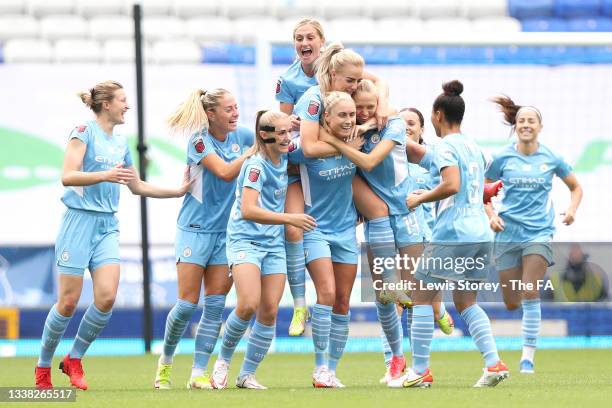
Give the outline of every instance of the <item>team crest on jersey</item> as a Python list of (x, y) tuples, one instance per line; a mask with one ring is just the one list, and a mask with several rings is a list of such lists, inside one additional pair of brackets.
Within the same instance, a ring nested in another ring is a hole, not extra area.
[(374, 134), (370, 139), (373, 144), (375, 144), (379, 143), (381, 139), (379, 134)]
[(256, 182), (258, 179), (260, 175), (260, 170), (255, 168), (252, 168), (249, 173), (248, 176), (249, 181), (254, 182)]
[(240, 147), (239, 145), (234, 143), (233, 145), (232, 143), (231, 149), (233, 153), (236, 153), (240, 151)]
[(310, 115), (315, 115), (319, 114), (320, 103), (316, 100), (311, 100), (308, 106), (308, 108), (307, 110)]
[(185, 247), (183, 251), (183, 256), (187, 258), (191, 256), (192, 255), (192, 251), (190, 247)]
[(282, 79), (278, 79), (277, 82), (275, 92), (277, 94), (279, 94), (281, 90)]
[(201, 153), (205, 150), (205, 146), (202, 138), (199, 138), (194, 141), (194, 145), (196, 152)]
[(69, 261), (70, 257), (70, 255), (68, 251), (63, 251), (61, 255), (61, 259), (64, 263), (65, 262)]
[(87, 125), (81, 125), (77, 127), (76, 128), (77, 132), (79, 133), (83, 133), (87, 129)]
[(543, 164), (541, 165), (540, 166), (540, 171), (545, 172), (548, 170), (548, 166), (547, 164)]

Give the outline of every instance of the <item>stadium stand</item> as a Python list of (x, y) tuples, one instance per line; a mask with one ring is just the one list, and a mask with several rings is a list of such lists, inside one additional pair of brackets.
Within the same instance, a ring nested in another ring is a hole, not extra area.
[[(298, 19), (304, 16), (317, 16), (325, 28), (328, 41), (338, 40), (355, 43), (367, 40), (397, 39), (398, 33), (406, 33), (531, 32), (612, 32), (612, 0), (362, 0), (338, 0), (331, 2), (320, 0), (231, 0), (220, 2), (209, 0), (142, 0), (144, 41), (154, 49), (165, 49), (165, 43), (156, 48), (156, 41), (179, 41), (190, 46), (179, 47), (187, 53), (181, 56), (173, 52), (178, 61), (199, 63), (203, 54), (207, 58), (203, 61), (253, 63), (253, 44), (260, 32), (274, 38), (289, 40), (293, 28)], [(132, 7), (134, 0), (109, 0), (101, 3), (84, 0), (3, 0), (0, 4), (0, 48), (4, 47), (5, 61), (22, 61), (27, 50), (51, 47), (55, 61), (92, 62), (87, 53), (76, 54), (73, 58), (56, 58), (58, 54), (55, 50), (60, 41), (74, 39), (95, 41), (103, 53), (102, 61), (132, 60), (132, 51), (121, 52), (115, 49), (117, 42), (105, 43), (112, 40), (130, 40), (133, 34)], [(9, 47), (12, 40), (43, 40), (33, 48), (29, 46), (17, 52), (15, 42)], [(381, 61), (381, 51), (368, 48), (364, 56), (368, 62)], [(285, 48), (276, 52), (280, 57), (277, 61), (285, 61)], [(168, 58), (151, 57), (150, 62), (163, 61), (167, 64)], [(198, 59), (193, 52), (193, 44), (201, 48)], [(238, 54), (223, 59), (229, 50)], [(405, 51), (397, 50), (391, 56), (403, 55)], [(41, 60), (46, 62), (48, 54), (42, 53)], [(38, 61), (37, 55), (25, 60)], [(478, 56), (480, 51), (475, 51), (469, 55)]]

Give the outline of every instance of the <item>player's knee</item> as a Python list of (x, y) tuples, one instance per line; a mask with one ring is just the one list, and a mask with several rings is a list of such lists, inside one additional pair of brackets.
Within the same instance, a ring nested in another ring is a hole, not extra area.
[(349, 307), (350, 295), (347, 295), (343, 294), (341, 295), (337, 295), (335, 300), (334, 307), (334, 312), (340, 314), (347, 314), (349, 310)]
[(292, 226), (286, 225), (285, 228), (285, 236), (287, 241), (290, 242), (294, 242), (301, 241), (303, 238), (303, 231), (300, 229)]
[(179, 293), (178, 298), (191, 303), (197, 304), (199, 299), (199, 291), (187, 290), (180, 290)]
[(75, 296), (64, 296), (59, 299), (56, 307), (59, 313), (63, 316), (72, 316), (76, 309), (78, 302), (78, 298)]
[(268, 326), (274, 325), (276, 321), (277, 311), (279, 310), (276, 308), (272, 308), (274, 309), (260, 310), (258, 311), (257, 320), (261, 323)]
[(332, 287), (327, 287), (325, 288), (321, 288), (317, 289), (317, 303), (327, 305), (333, 305), (335, 300), (335, 292)]
[(97, 297), (99, 298), (95, 300), (96, 307), (101, 311), (106, 313), (112, 310), (115, 300), (116, 296), (112, 293), (106, 293), (101, 296)]
[(250, 319), (254, 315), (257, 310), (258, 305), (255, 299), (249, 299), (239, 303), (236, 308), (236, 313), (244, 320)]

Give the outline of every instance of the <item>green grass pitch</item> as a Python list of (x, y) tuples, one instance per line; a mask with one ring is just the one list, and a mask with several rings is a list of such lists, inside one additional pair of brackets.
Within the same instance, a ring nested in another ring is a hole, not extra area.
[[(255, 407), (310, 408), (333, 407), (420, 407), (424, 408), (437, 407), (543, 407), (547, 408), (570, 407), (588, 408), (609, 406), (612, 395), (612, 350), (542, 350), (537, 352), (535, 376), (520, 374), (518, 368), (519, 352), (503, 352), (502, 356), (511, 370), (511, 378), (492, 389), (471, 389), (481, 373), (481, 358), (477, 352), (437, 352), (433, 354), (431, 370), (434, 376), (434, 383), (431, 389), (389, 389), (377, 383), (384, 370), (381, 353), (345, 354), (341, 361), (337, 376), (347, 385), (346, 389), (313, 389), (310, 383), (313, 356), (308, 354), (272, 354), (266, 357), (256, 374), (259, 381), (271, 389), (264, 391), (235, 389), (233, 384), (244, 355), (238, 354), (234, 357), (230, 374), (229, 388), (225, 390), (187, 390), (185, 386), (190, 372), (192, 357), (183, 355), (176, 357), (173, 369), (173, 389), (169, 391), (157, 391), (152, 388), (157, 358), (153, 356), (121, 357), (86, 357), (83, 363), (90, 390), (77, 393), (77, 402), (68, 406), (107, 407), (166, 407), (171, 408), (194, 407)], [(0, 386), (33, 386), (34, 358), (0, 358)], [(56, 356), (52, 372), (54, 386), (59, 387), (68, 386), (68, 378), (56, 369), (60, 358)], [(56, 406), (65, 404), (31, 404), (27, 406)]]

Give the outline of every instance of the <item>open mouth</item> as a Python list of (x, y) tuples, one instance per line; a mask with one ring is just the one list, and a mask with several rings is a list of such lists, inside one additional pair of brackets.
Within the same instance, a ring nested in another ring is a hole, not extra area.
[(313, 52), (311, 47), (303, 47), (301, 50), (301, 56), (304, 57), (309, 57), (311, 56)]
[(291, 143), (289, 142), (291, 141), (287, 140), (282, 142), (281, 141), (280, 146), (285, 147), (286, 147)]

